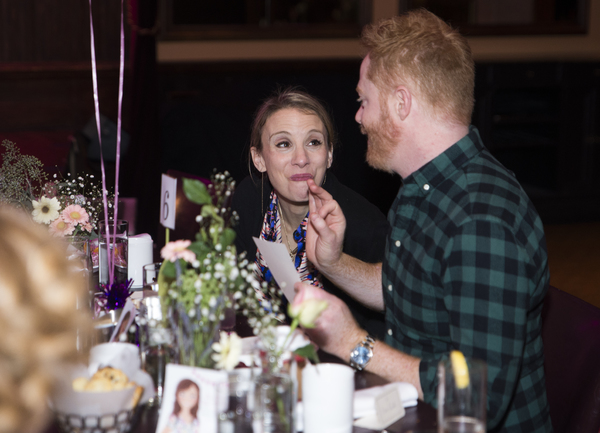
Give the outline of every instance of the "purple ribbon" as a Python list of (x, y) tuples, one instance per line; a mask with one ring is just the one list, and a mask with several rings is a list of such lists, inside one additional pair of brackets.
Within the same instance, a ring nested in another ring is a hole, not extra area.
[[(107, 245), (107, 256), (109, 279), (109, 285), (112, 286), (114, 281), (114, 267), (115, 263), (114, 252), (110, 247), (108, 210), (106, 180), (104, 160), (102, 150), (101, 127), (99, 104), (99, 99), (97, 77), (97, 66), (95, 50), (95, 44), (92, 11), (92, 0), (89, 1), (90, 37), (93, 90), (95, 116), (100, 150), (103, 208), (104, 206), (105, 234)], [(116, 239), (116, 225), (118, 213), (118, 195), (120, 156), (122, 113), (123, 86), (124, 78), (124, 23), (123, 0), (121, 0), (120, 37), (120, 57), (119, 80), (118, 107), (116, 157), (114, 209), (113, 220), (115, 224), (113, 226), (113, 239)]]

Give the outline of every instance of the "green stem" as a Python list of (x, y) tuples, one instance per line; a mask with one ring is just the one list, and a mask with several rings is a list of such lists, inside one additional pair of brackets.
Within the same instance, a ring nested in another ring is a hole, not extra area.
[(297, 327), (299, 323), (299, 319), (298, 318), (294, 318), (291, 325), (290, 326), (290, 331), (286, 337), (283, 344), (279, 349), (276, 356), (278, 360), (279, 358), (283, 352), (289, 340)]

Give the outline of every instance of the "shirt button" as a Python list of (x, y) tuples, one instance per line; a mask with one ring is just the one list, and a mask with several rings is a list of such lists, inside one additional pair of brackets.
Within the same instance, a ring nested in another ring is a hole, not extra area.
[(391, 284), (389, 286), (388, 284), (388, 289), (391, 293), (392, 289), (393, 289)]
[(423, 188), (425, 191), (429, 191), (430, 187), (430, 185), (428, 184), (424, 184)]
[(387, 330), (388, 335), (392, 336), (393, 334), (393, 333), (392, 329), (388, 329), (388, 332)]
[(395, 243), (396, 248), (397, 247), (400, 247), (401, 245), (401, 241), (397, 240)]

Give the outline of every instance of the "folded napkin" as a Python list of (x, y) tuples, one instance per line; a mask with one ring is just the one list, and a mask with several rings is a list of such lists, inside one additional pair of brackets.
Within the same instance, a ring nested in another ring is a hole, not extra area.
[[(412, 384), (403, 382), (395, 382), (386, 385), (358, 390), (354, 391), (354, 407), (353, 409), (355, 426), (369, 429), (382, 430), (395, 422), (404, 415), (404, 408), (415, 406), (417, 403), (418, 394), (416, 389)], [(395, 408), (395, 414), (389, 414), (382, 423), (377, 414), (375, 405), (377, 397), (392, 390), (396, 389), (400, 396), (399, 396), (402, 406)], [(301, 401), (297, 403), (296, 411), (297, 421), (296, 423), (297, 431), (303, 431), (303, 405)]]
[(387, 385), (369, 388), (355, 391), (354, 398), (354, 410), (355, 426), (371, 429), (381, 430), (386, 428), (404, 416), (405, 412), (404, 407), (416, 406), (418, 395), (417, 390), (412, 384), (401, 382), (396, 382)]
[(412, 384), (404, 382), (396, 382), (388, 384), (359, 390), (354, 392), (354, 418), (361, 418), (375, 413), (375, 401), (376, 397), (389, 389), (394, 387), (398, 389), (403, 407), (411, 407), (417, 405), (418, 394), (417, 390)]

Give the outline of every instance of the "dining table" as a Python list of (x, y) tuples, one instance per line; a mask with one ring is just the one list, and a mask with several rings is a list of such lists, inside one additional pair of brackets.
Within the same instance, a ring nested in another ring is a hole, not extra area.
[[(369, 433), (385, 431), (391, 433), (437, 433), (437, 410), (432, 406), (419, 400), (416, 406), (405, 408), (405, 415), (397, 421), (383, 430), (372, 430), (359, 427), (353, 427), (353, 433)], [(155, 433), (159, 417), (159, 406), (155, 406), (143, 405), (137, 413), (137, 419), (130, 433)], [(357, 371), (355, 374), (355, 389), (363, 389), (387, 384), (389, 382), (377, 375), (367, 371)], [(62, 433), (57, 423), (53, 422), (44, 433)], [(327, 362), (336, 360), (326, 358)]]

